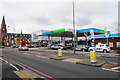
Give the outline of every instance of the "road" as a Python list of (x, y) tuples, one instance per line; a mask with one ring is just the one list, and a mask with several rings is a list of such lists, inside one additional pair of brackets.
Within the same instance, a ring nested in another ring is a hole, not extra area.
[[(14, 62), (21, 65), (30, 70), (36, 74), (42, 76), (47, 77), (54, 80), (58, 79), (62, 79), (67, 78), (75, 80), (73, 79), (76, 78), (111, 78), (111, 80), (113, 80), (113, 78), (118, 78), (118, 73), (109, 71), (102, 70), (101, 67), (95, 67), (78, 64), (74, 64), (74, 63), (67, 62), (56, 60), (44, 58), (34, 55), (26, 54), (18, 52), (15, 52), (15, 49), (10, 48), (6, 48), (2, 50), (2, 54), (3, 56), (2, 58), (8, 61), (13, 62)], [(46, 52), (40, 52), (44, 54)]]

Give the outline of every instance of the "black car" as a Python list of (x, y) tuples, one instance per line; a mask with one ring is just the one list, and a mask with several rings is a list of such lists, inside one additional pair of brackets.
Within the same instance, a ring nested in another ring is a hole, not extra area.
[(0, 48), (5, 48), (5, 46), (0, 46)]

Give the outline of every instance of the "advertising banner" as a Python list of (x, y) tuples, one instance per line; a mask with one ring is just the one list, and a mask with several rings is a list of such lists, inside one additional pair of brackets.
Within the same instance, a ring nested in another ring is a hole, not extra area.
[(113, 42), (109, 42), (109, 46), (112, 47), (113, 47)]

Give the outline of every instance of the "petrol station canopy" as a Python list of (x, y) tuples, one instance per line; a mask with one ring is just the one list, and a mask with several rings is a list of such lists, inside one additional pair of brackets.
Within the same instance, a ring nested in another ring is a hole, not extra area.
[[(73, 29), (67, 28), (62, 28), (60, 29), (59, 29), (51, 31), (43, 32), (38, 35), (40, 36), (45, 36), (58, 37), (73, 37)], [(90, 36), (90, 32), (91, 30), (94, 31), (94, 35), (103, 34), (105, 34), (106, 31), (109, 35), (110, 33), (110, 31), (100, 30), (102, 29), (90, 28), (86, 28), (88, 29), (84, 29), (76, 30), (77, 36), (78, 37), (84, 37), (85, 35)]]

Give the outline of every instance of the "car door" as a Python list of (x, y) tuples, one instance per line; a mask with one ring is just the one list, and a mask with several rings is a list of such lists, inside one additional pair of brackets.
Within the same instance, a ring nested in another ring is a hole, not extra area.
[(96, 51), (100, 51), (100, 45), (96, 45), (95, 50)]
[(103, 44), (101, 45), (100, 46), (100, 51), (103, 51), (105, 45)]

